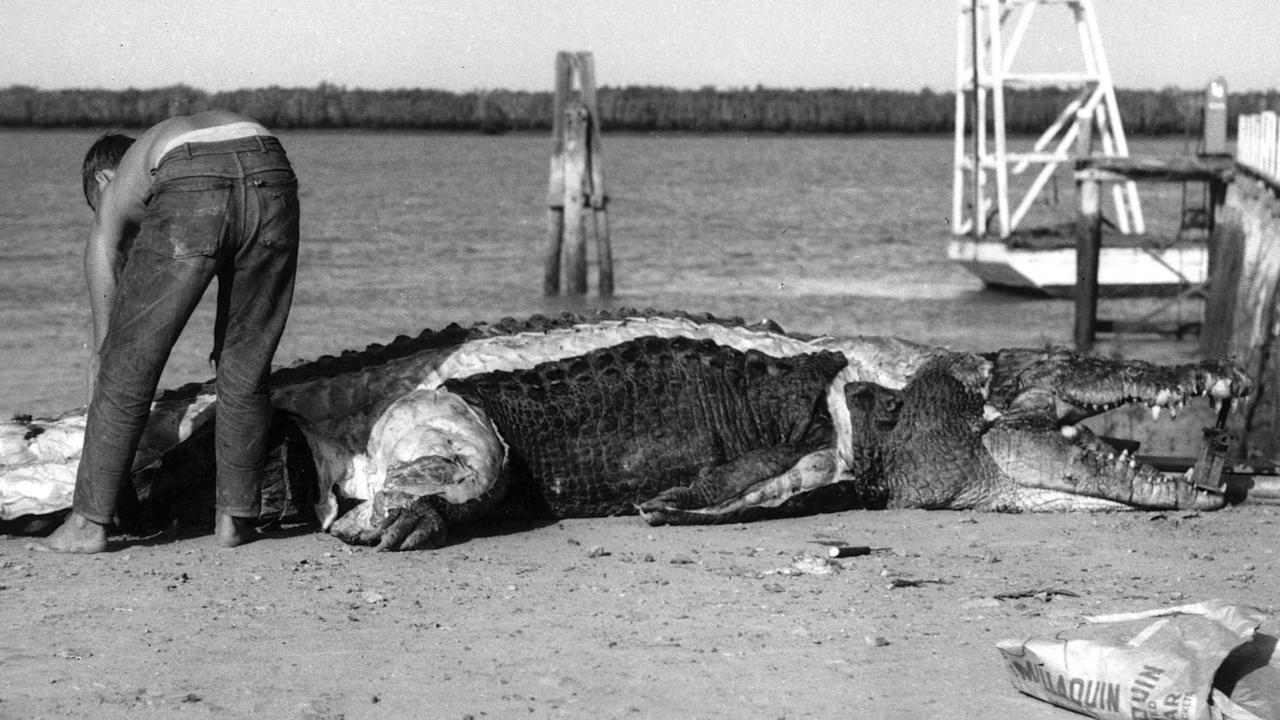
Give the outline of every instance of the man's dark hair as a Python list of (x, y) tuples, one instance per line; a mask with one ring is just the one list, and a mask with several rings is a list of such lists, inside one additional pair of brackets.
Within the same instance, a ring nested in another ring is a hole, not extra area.
[(85, 156), (82, 168), (82, 179), (85, 198), (92, 208), (91, 192), (96, 190), (95, 174), (100, 170), (115, 169), (128, 149), (134, 142), (134, 138), (120, 134), (107, 133), (100, 137), (89, 149)]

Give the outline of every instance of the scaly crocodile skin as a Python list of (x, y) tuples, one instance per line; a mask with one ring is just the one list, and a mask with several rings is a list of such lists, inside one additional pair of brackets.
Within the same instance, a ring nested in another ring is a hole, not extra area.
[(559, 516), (609, 515), (624, 512), (670, 488), (693, 484), (702, 472), (761, 448), (796, 446), (806, 453), (832, 443), (831, 428), (823, 400), (831, 380), (848, 363), (843, 355), (829, 351), (778, 359), (753, 350), (743, 352), (704, 340), (648, 338), (630, 341), (570, 359), (544, 363), (527, 370), (493, 372), (445, 382), (445, 387), (486, 412), (512, 450), (511, 464), (522, 468), (552, 512)]

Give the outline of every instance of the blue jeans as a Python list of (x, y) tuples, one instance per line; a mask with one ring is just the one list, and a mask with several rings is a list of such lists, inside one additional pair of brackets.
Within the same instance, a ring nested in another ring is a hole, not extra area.
[(218, 401), (216, 427), (217, 508), (234, 517), (258, 517), (263, 464), (272, 411), (268, 383), (271, 363), (291, 307), (299, 241), (299, 208), (296, 177), (281, 145), (274, 137), (252, 137), (220, 142), (182, 145), (166, 154), (154, 171), (144, 219), (129, 251), (119, 282), (88, 413), (84, 447), (76, 482), (73, 510), (102, 525), (113, 521), (120, 489), (130, 472), (164, 365), (176, 340), (213, 278), (218, 280), (214, 349)]

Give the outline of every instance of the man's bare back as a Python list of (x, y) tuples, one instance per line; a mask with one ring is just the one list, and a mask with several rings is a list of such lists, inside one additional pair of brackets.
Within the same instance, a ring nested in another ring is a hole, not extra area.
[(140, 222), (144, 209), (144, 203), (150, 191), (153, 170), (167, 152), (188, 138), (189, 143), (221, 139), (216, 131), (224, 127), (235, 135), (269, 134), (265, 128), (248, 117), (224, 110), (211, 110), (192, 115), (172, 117), (153, 126), (139, 136), (122, 158), (111, 180), (111, 192), (114, 197), (115, 212), (134, 223)]

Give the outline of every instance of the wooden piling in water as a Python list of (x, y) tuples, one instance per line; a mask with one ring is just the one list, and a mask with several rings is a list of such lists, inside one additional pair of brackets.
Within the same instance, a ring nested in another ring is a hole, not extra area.
[[(1083, 175), (1077, 180), (1080, 209), (1077, 231), (1076, 279), (1074, 291), (1075, 311), (1073, 338), (1075, 346), (1080, 352), (1088, 352), (1092, 349), (1096, 336), (1098, 292), (1098, 277), (1102, 237), (1101, 190), (1099, 179), (1091, 175)], [(1078, 133), (1076, 139), (1077, 157), (1088, 158), (1092, 153), (1092, 119), (1088, 110), (1077, 110), (1076, 124)]]
[[(562, 271), (565, 279), (566, 293), (584, 295), (587, 291), (587, 221), (589, 208), (590, 230), (595, 239), (598, 268), (598, 291), (601, 296), (610, 296), (615, 291), (607, 209), (593, 59), (590, 53), (559, 52), (556, 59), (552, 127), (553, 143), (548, 191), (548, 237), (545, 256), (543, 288), (544, 294), (553, 295), (560, 293)], [(579, 91), (576, 101), (572, 96), (575, 74), (579, 79)]]
[(586, 243), (584, 222), (585, 186), (588, 180), (587, 169), (588, 158), (587, 135), (589, 110), (580, 103), (573, 103), (565, 111), (565, 134), (561, 159), (563, 167), (563, 234), (561, 243), (563, 254), (567, 294), (579, 295), (587, 293), (587, 276)]
[(1079, 191), (1080, 211), (1077, 241), (1075, 299), (1075, 320), (1073, 337), (1075, 346), (1081, 353), (1087, 353), (1092, 349), (1096, 336), (1098, 293), (1098, 276), (1102, 237), (1102, 219), (1100, 206), (1101, 184), (1096, 178), (1085, 178), (1078, 181)]

